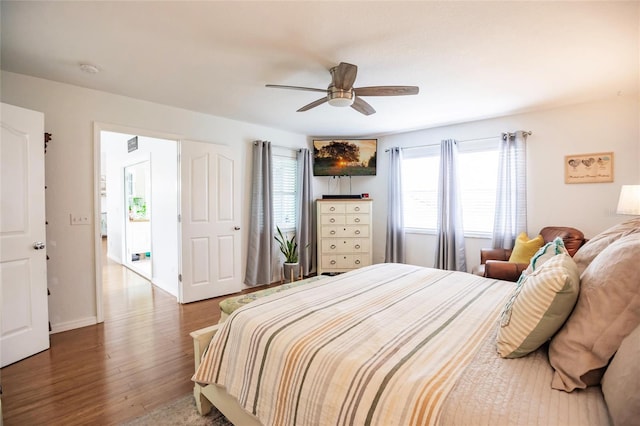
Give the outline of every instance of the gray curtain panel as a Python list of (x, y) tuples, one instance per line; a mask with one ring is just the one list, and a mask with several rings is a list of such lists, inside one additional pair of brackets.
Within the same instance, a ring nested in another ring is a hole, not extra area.
[(298, 185), (298, 222), (296, 228), (296, 233), (299, 250), (299, 259), (303, 274), (307, 276), (312, 272), (315, 255), (315, 236), (313, 214), (312, 167), (312, 154), (309, 149), (300, 149), (297, 154)]
[(440, 168), (438, 190), (438, 212), (435, 268), (467, 272), (466, 263), (464, 234), (462, 220), (462, 207), (459, 195), (457, 171), (457, 144), (455, 140), (450, 139), (441, 141)]
[(518, 131), (514, 133), (503, 133), (500, 148), (498, 178), (495, 211), (494, 226), (492, 238), (492, 248), (499, 248), (512, 249), (518, 234), (527, 230), (526, 172), (526, 144), (527, 132)]
[(402, 157), (402, 150), (398, 147), (394, 147), (389, 150), (388, 202), (386, 239), (385, 262), (390, 263), (405, 263), (405, 239), (403, 207), (401, 169)]
[(255, 141), (253, 148), (251, 211), (248, 244), (248, 250), (245, 280), (245, 284), (251, 286), (269, 284), (273, 281), (275, 252), (277, 250), (275, 244), (274, 233), (272, 189), (272, 166), (271, 143), (267, 141)]

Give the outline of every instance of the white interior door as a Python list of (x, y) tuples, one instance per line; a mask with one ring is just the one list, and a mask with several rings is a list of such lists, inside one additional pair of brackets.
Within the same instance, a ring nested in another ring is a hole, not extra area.
[(240, 232), (240, 217), (239, 162), (233, 150), (226, 146), (190, 141), (180, 141), (180, 171), (181, 183), (180, 187), (181, 233), (181, 279), (179, 291), (179, 302), (186, 303), (236, 292), (242, 290), (241, 269)]
[(45, 221), (44, 170), (44, 114), (1, 103), (1, 125), (0, 148), (0, 305), (0, 366), (5, 366), (49, 348), (46, 254), (44, 244), (46, 240)]

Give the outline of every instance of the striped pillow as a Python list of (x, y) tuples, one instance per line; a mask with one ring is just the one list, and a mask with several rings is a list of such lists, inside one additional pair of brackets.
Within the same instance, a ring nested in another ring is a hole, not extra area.
[(524, 356), (535, 350), (551, 338), (564, 323), (575, 305), (579, 291), (579, 276), (577, 267), (573, 259), (568, 254), (562, 253), (553, 257), (518, 282), (512, 295), (506, 304), (501, 314), (500, 325), (497, 336), (497, 349), (501, 357), (508, 358), (516, 358)]

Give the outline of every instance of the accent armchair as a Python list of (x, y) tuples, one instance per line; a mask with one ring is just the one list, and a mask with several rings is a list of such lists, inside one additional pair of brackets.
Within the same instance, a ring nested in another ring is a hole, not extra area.
[[(481, 264), (474, 268), (472, 273), (486, 277), (510, 281), (517, 281), (521, 274), (528, 266), (528, 264), (520, 263), (508, 262), (512, 251), (511, 249), (501, 249), (485, 248), (481, 250)], [(577, 251), (586, 241), (582, 232), (572, 227), (562, 227), (552, 226), (543, 228), (540, 232), (545, 243), (551, 242), (557, 237), (561, 237), (569, 254), (573, 256)]]

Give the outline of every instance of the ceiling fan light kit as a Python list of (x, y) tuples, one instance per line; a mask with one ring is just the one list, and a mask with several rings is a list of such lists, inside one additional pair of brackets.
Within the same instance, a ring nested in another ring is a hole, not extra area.
[(266, 87), (319, 92), (325, 92), (326, 96), (300, 108), (296, 111), (301, 112), (317, 107), (325, 102), (332, 106), (341, 107), (350, 106), (357, 111), (365, 115), (371, 115), (377, 111), (360, 97), (365, 96), (397, 96), (414, 95), (419, 93), (419, 88), (416, 86), (377, 86), (358, 88), (353, 87), (357, 73), (357, 66), (347, 63), (341, 62), (338, 66), (332, 67), (330, 70), (332, 81), (326, 90), (322, 89), (293, 86), (267, 84)]
[(331, 106), (342, 107), (352, 106), (355, 100), (353, 90), (348, 91), (335, 88), (335, 87), (330, 86), (328, 95), (328, 102)]

